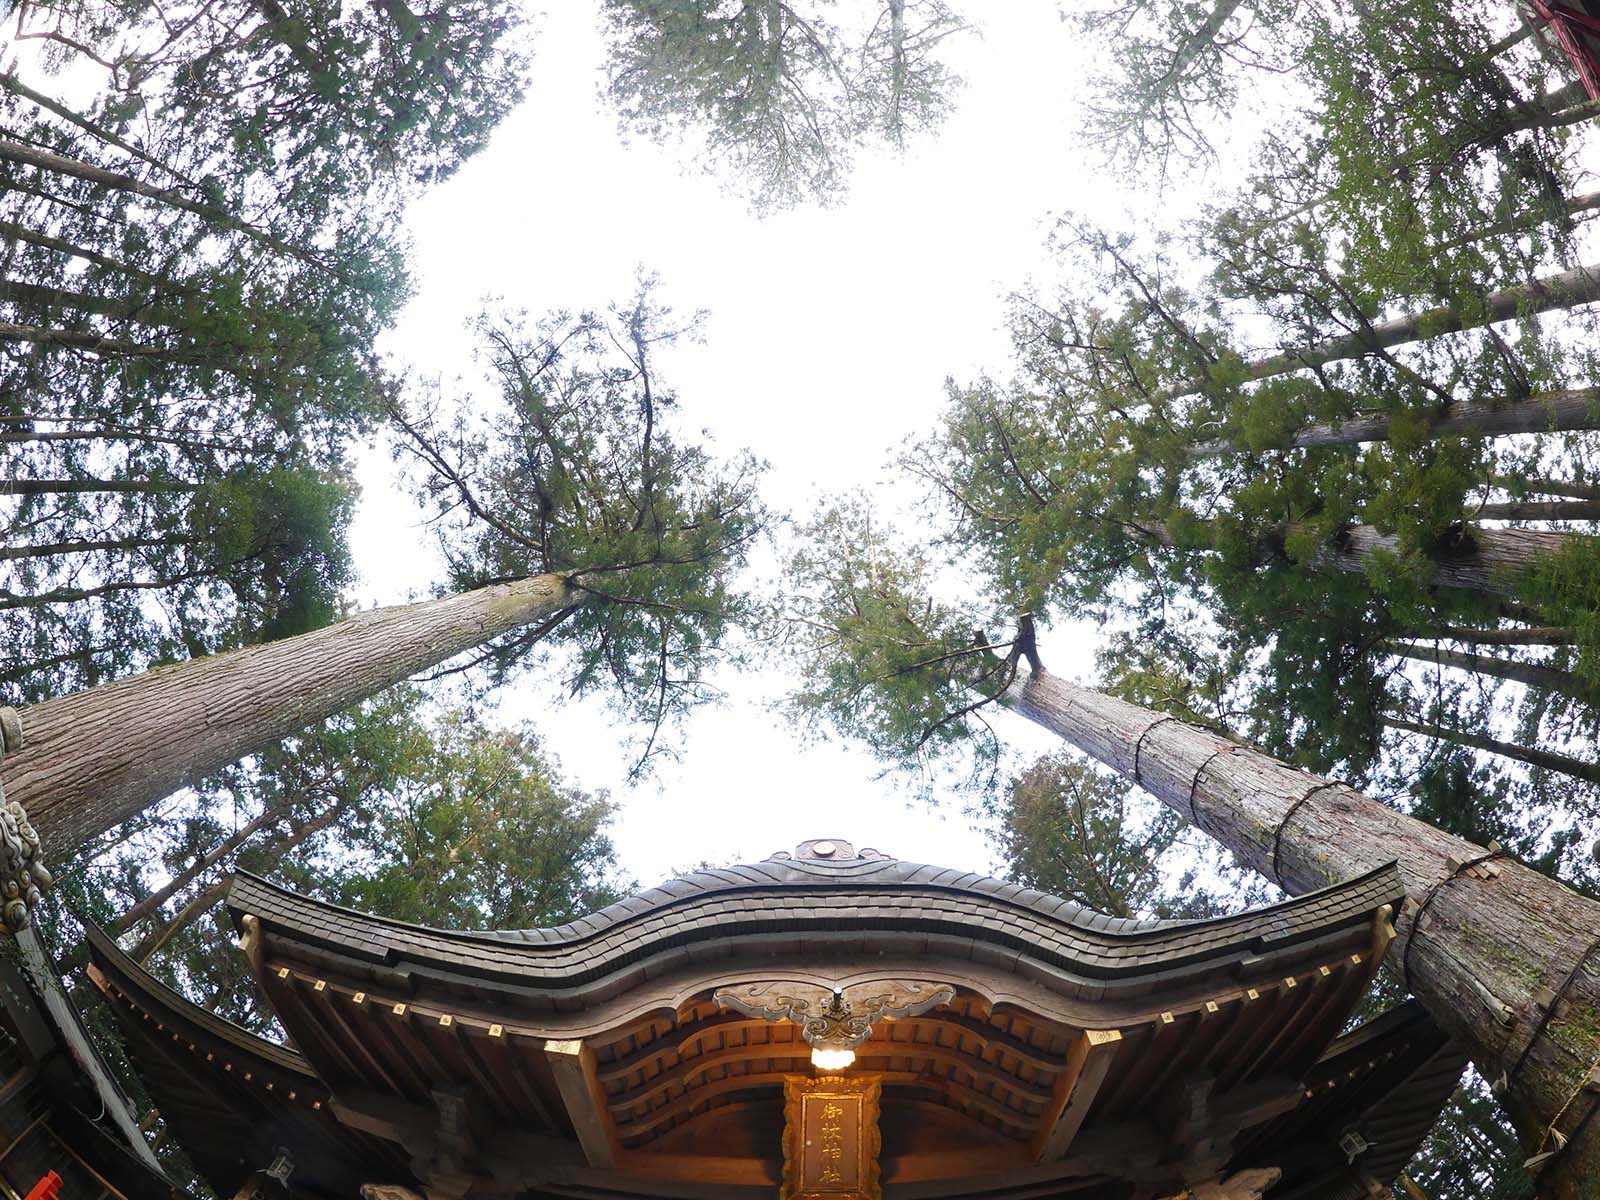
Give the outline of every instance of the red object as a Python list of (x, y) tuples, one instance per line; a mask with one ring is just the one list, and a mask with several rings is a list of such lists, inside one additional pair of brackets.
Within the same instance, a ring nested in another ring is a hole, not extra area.
[(52, 1170), (39, 1180), (27, 1194), (26, 1200), (55, 1200), (62, 1188), (63, 1182), (60, 1176)]
[(1600, 19), (1590, 9), (1591, 5), (1584, 0), (1578, 0), (1580, 7), (1574, 7), (1559, 0), (1526, 0), (1526, 10), (1535, 25), (1542, 26), (1555, 47), (1570, 61), (1590, 98), (1600, 100)]

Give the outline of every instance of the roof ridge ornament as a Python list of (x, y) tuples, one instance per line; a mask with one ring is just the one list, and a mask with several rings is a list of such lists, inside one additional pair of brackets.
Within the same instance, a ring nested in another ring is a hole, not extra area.
[(861, 861), (890, 860), (894, 857), (871, 847), (864, 847), (858, 851), (851, 842), (838, 838), (819, 838), (807, 840), (799, 844), (792, 853), (779, 851), (769, 857), (769, 861), (789, 861), (796, 860), (809, 862), (838, 863)]

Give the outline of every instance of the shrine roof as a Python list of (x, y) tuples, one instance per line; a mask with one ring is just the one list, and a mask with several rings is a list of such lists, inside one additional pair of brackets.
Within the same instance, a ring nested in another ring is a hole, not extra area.
[(226, 901), (236, 924), (253, 915), (274, 946), (300, 945), (311, 955), (334, 956), (350, 973), (383, 974), (398, 970), (512, 986), (522, 992), (585, 993), (589, 1001), (672, 968), (715, 955), (811, 953), (828, 944), (852, 952), (923, 955), (936, 943), (958, 957), (1020, 964), (1066, 993), (1136, 995), (1174, 977), (1214, 968), (1238, 974), (1238, 964), (1370, 923), (1376, 908), (1403, 900), (1403, 887), (1392, 865), (1281, 903), (1223, 917), (1192, 921), (1139, 920), (1104, 916), (1065, 899), (972, 872), (899, 860), (834, 839), (813, 841), (759, 863), (694, 872), (639, 893), (586, 917), (554, 928), (448, 932), (381, 918), (301, 896), (252, 875), (237, 874)]

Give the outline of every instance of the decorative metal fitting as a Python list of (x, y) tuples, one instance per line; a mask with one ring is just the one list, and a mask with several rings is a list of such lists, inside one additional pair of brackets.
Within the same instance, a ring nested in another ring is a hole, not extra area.
[(800, 1025), (804, 1042), (816, 1048), (856, 1050), (870, 1038), (872, 1026), (884, 1018), (917, 1016), (954, 999), (955, 989), (947, 984), (916, 980), (883, 980), (856, 984), (841, 989), (796, 982), (760, 983), (716, 991), (713, 998), (719, 1008), (732, 1008), (748, 1016), (775, 1022), (787, 1020)]

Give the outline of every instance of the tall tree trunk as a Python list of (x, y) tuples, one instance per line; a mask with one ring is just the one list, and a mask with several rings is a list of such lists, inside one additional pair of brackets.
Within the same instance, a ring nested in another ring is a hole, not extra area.
[(90, 262), (143, 283), (156, 283), (156, 276), (107, 256), (90, 248), (84, 247), (63, 239), (51, 236), (14, 222), (0, 221), (0, 239), (22, 241)]
[(1175, 53), (1169, 66), (1151, 90), (1151, 103), (1164, 96), (1180, 81), (1191, 63), (1212, 46), (1225, 25), (1243, 4), (1243, 0), (1217, 0), (1201, 25), (1187, 35)]
[(1494, 476), (1492, 482), (1494, 486), (1506, 490), (1546, 495), (1564, 496), (1583, 499), (1600, 500), (1600, 485), (1559, 480), (1524, 477)]
[(1600, 299), (1600, 266), (1581, 266), (1562, 273), (1484, 296), (1483, 312), (1465, 318), (1447, 306), (1431, 308), (1415, 314), (1376, 322), (1361, 331), (1282, 353), (1247, 364), (1246, 379), (1259, 380), (1368, 354), (1444, 334), (1483, 327), (1531, 313), (1541, 313), (1588, 304)]
[(560, 621), (584, 596), (562, 575), (544, 575), (424, 602), (369, 610), (320, 630), (161, 668), (23, 709), (27, 743), (5, 762), (5, 796), (22, 804), (49, 851), (61, 854), (127, 819), (157, 799), (422, 671), (519, 627)]
[(174, 895), (186, 888), (223, 858), (234, 851), (260, 829), (283, 816), (281, 809), (269, 808), (222, 840), (209, 851), (176, 875), (165, 885), (128, 909), (109, 926), (109, 932), (121, 935), (151, 914), (157, 911)]
[(1600, 783), (1600, 764), (1594, 761), (1503, 741), (1486, 736), (1429, 722), (1414, 722), (1398, 717), (1380, 716), (1381, 723), (1391, 728), (1460, 744), (1594, 783)]
[(1014, 684), (1009, 696), (1017, 711), (1130, 778), (1292, 894), (1302, 894), (1396, 861), (1409, 894), (1385, 965), (1468, 1050), (1481, 1073), (1496, 1085), (1530, 1155), (1553, 1149), (1552, 1124), (1570, 1141), (1565, 1151), (1545, 1164), (1539, 1178), (1543, 1194), (1565, 1200), (1591, 1197), (1590, 1183), (1600, 1175), (1600, 1123), (1588, 1120), (1596, 1095), (1582, 1087), (1600, 1053), (1600, 973), (1586, 970), (1600, 941), (1600, 904), (1511, 859), (1495, 860), (1492, 871), (1467, 867), (1490, 852), (1395, 811), (1346, 785), (1321, 779), (1208, 731), (1080, 687), (1039, 670)]
[[(169, 940), (220, 901), (228, 890), (229, 878), (225, 876), (209, 886), (188, 901), (172, 918), (147, 934), (129, 953), (135, 961), (143, 963)], [(333, 823), (346, 806), (342, 803), (332, 803), (325, 811), (309, 821), (295, 827), (267, 847), (265, 853), (268, 863), (276, 864), (290, 851)]]
[(1473, 516), (1478, 519), (1528, 520), (1535, 521), (1590, 521), (1600, 519), (1600, 500), (1567, 500), (1563, 501), (1517, 501), (1482, 504), (1474, 511)]
[(90, 351), (98, 354), (137, 358), (158, 358), (169, 357), (178, 362), (200, 362), (200, 357), (192, 353), (186, 355), (175, 352), (165, 346), (112, 337), (91, 332), (0, 322), (0, 342), (12, 342)]
[[(1550, 218), (1537, 212), (1525, 212), (1516, 216), (1471, 231), (1459, 237), (1446, 240), (1438, 244), (1437, 249), (1441, 251), (1455, 249), (1492, 237), (1515, 233), (1539, 227)], [(1600, 208), (1600, 189), (1570, 197), (1563, 204), (1564, 215), (1574, 217)]]
[(1505, 658), (1453, 651), (1439, 647), (1405, 643), (1384, 643), (1383, 650), (1387, 653), (1400, 657), (1521, 683), (1527, 686), (1554, 692), (1582, 700), (1594, 699), (1594, 689), (1587, 686), (1568, 670)]
[[(1555, 553), (1585, 535), (1521, 528), (1495, 528), (1467, 526), (1454, 546), (1442, 548), (1433, 557), (1433, 584), (1441, 586), (1513, 597), (1521, 581), (1540, 559)], [(1377, 552), (1399, 553), (1399, 539), (1369, 526), (1355, 526), (1345, 532), (1339, 544), (1330, 550), (1327, 561), (1341, 570), (1365, 572), (1367, 561)]]
[(8, 72), (0, 72), (0, 86), (16, 95), (42, 107), (99, 140), (115, 147), (165, 172), (188, 186), (196, 186), (191, 179), (137, 147), (121, 139), (115, 134), (50, 97), (36, 91)]
[(172, 328), (177, 324), (169, 308), (165, 312), (159, 303), (130, 303), (126, 300), (8, 279), (0, 279), (0, 303), (7, 302), (51, 310), (62, 310), (93, 314), (153, 326)]
[(106, 550), (113, 551), (176, 546), (185, 544), (189, 539), (175, 536), (149, 538), (135, 537), (119, 539), (93, 540), (73, 540), (51, 543), (11, 546), (0, 546), (0, 561), (57, 557)]
[(167, 493), (199, 490), (202, 485), (183, 481), (152, 479), (0, 479), (0, 497), (56, 494), (111, 493)]
[(1576, 630), (1569, 627), (1535, 626), (1524, 628), (1508, 628), (1484, 629), (1464, 626), (1446, 625), (1441, 627), (1437, 636), (1472, 644), (1485, 645), (1571, 645), (1577, 640)]
[(235, 230), (272, 249), (335, 275), (326, 264), (310, 253), (256, 227), (216, 205), (197, 201), (176, 190), (153, 187), (131, 176), (13, 141), (0, 140), (0, 160), (73, 177), (111, 189), (141, 196), (193, 214), (224, 228)]
[[(1600, 387), (1545, 393), (1520, 399), (1495, 402), (1464, 402), (1450, 405), (1429, 417), (1427, 435), (1435, 439), (1454, 435), (1489, 436), (1521, 433), (1600, 429)], [(1353, 417), (1336, 425), (1312, 425), (1293, 434), (1288, 444), (1295, 449), (1350, 445), (1389, 440), (1393, 413)], [(1195, 458), (1213, 457), (1239, 449), (1235, 442), (1223, 439), (1200, 443), (1192, 452)]]

